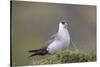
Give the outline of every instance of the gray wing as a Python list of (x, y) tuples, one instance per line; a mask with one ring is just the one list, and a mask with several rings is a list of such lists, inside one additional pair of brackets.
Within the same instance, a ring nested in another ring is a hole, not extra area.
[(30, 57), (38, 55), (44, 55), (48, 53), (47, 49), (48, 45), (50, 45), (56, 38), (57, 34), (53, 34), (55, 35), (50, 36), (46, 42), (45, 43), (45, 44), (42, 48), (33, 50), (29, 50), (29, 52), (35, 52), (31, 55), (30, 56)]
[(57, 34), (53, 34), (53, 35), (49, 37), (47, 41), (45, 42), (44, 47), (45, 48), (47, 48), (49, 44), (51, 44), (56, 38)]

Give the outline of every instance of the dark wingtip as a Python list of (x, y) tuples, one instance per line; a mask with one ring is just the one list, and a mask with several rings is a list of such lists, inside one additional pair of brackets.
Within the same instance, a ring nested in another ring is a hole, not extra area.
[(31, 50), (27, 51), (30, 52), (34, 52)]
[(34, 57), (33, 54), (31, 55), (29, 55), (28, 58), (30, 58)]
[(30, 50), (27, 52), (36, 52), (40, 50), (38, 50)]

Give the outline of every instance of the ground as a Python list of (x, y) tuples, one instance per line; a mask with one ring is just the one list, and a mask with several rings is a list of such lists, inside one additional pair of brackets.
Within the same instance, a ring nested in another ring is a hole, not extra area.
[[(65, 50), (61, 52), (58, 52), (59, 53), (53, 54), (53, 55), (46, 55), (46, 56), (41, 56), (41, 59), (38, 59), (38, 60), (36, 59), (35, 60), (33, 59), (33, 62), (32, 63), (33, 65), (42, 65), (42, 64), (61, 64), (61, 63), (76, 63), (76, 62), (89, 62), (89, 61), (96, 61), (96, 53), (92, 51), (91, 52), (85, 53), (84, 52), (80, 52), (81, 51), (75, 50), (74, 52), (73, 50)], [(39, 58), (40, 56), (38, 56)], [(33, 57), (34, 58), (34, 57)]]

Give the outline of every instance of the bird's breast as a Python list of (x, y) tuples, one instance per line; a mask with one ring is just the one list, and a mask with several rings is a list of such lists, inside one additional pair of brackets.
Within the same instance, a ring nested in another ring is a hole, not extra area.
[(62, 40), (67, 41), (65, 42), (70, 41), (70, 36), (68, 30), (65, 30), (60, 32), (59, 31), (58, 35), (61, 39)]
[(52, 54), (53, 53), (54, 53), (60, 50), (64, 49), (68, 47), (70, 43), (70, 36), (68, 32), (69, 31), (61, 31), (63, 32), (59, 33), (58, 34), (54, 42), (53, 42), (48, 46), (47, 51)]
[(67, 48), (69, 45), (70, 41), (62, 40), (56, 40), (50, 44), (47, 49), (48, 52), (52, 54), (60, 50)]

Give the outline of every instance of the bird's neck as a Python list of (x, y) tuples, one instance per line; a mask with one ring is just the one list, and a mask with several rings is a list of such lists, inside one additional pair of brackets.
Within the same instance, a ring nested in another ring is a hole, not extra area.
[(69, 29), (59, 29), (58, 31), (58, 35), (64, 39), (65, 40), (70, 40), (70, 36), (68, 30)]
[(68, 31), (68, 30), (62, 27), (59, 27), (58, 32), (60, 33), (61, 32)]

